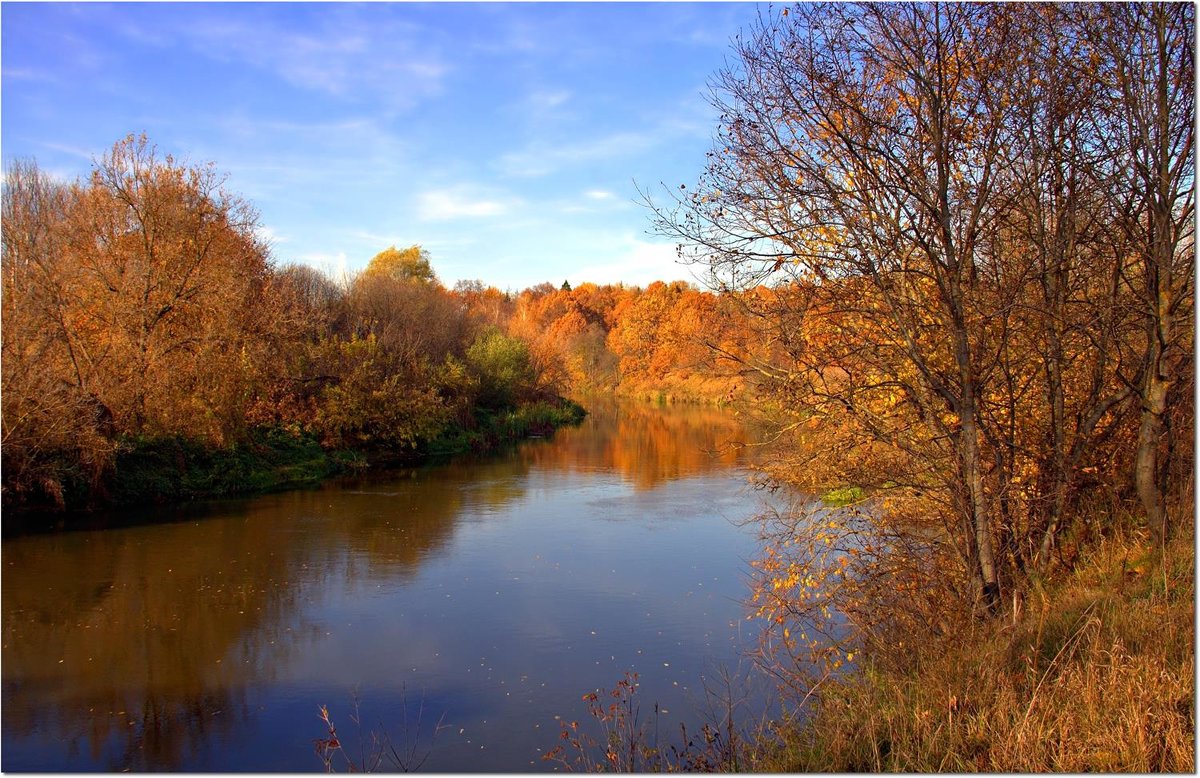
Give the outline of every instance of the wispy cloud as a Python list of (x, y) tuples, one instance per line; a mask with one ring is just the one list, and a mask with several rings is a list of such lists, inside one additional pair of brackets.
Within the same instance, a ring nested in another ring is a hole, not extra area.
[(421, 221), (443, 221), (464, 218), (482, 218), (498, 216), (509, 212), (520, 202), (514, 197), (501, 198), (484, 196), (474, 193), (467, 187), (452, 187), (454, 188), (430, 190), (422, 193), (417, 197), (417, 215)]
[(492, 165), (502, 175), (532, 178), (544, 176), (567, 169), (600, 161), (618, 163), (633, 157), (668, 148), (684, 140), (709, 139), (713, 124), (712, 109), (698, 91), (687, 93), (669, 103), (656, 105), (643, 111), (641, 115), (623, 125), (634, 129), (623, 129), (589, 137), (568, 136), (564, 139), (534, 135), (522, 148), (502, 154)]
[(531, 143), (521, 150), (504, 154), (496, 162), (497, 169), (504, 174), (517, 177), (535, 177), (547, 175), (563, 167), (602, 160), (612, 160), (643, 152), (653, 147), (658, 141), (652, 134), (624, 131), (582, 141), (564, 143), (556, 146), (539, 143)]
[(199, 55), (220, 62), (240, 64), (269, 71), (290, 85), (347, 100), (364, 102), (388, 111), (410, 108), (422, 99), (440, 93), (452, 64), (418, 26), (371, 7), (313, 5), (292, 9), (298, 18), (290, 22), (286, 16), (261, 10), (178, 15), (169, 34), (126, 21), (119, 30), (130, 39), (144, 45), (186, 45)]
[(44, 148), (59, 152), (63, 154), (90, 162), (102, 155), (94, 150), (86, 149), (72, 145), (47, 141), (43, 141), (38, 144)]
[(230, 114), (215, 120), (213, 133), (199, 133), (190, 145), (191, 156), (200, 161), (216, 160), (222, 170), (231, 173), (231, 184), (251, 198), (295, 198), (299, 192), (310, 202), (318, 202), (335, 195), (345, 197), (366, 191), (395, 190), (394, 181), (413, 174), (415, 154), (409, 141), (388, 129), (373, 117), (348, 117), (319, 121), (269, 119), (242, 114)]
[(560, 212), (566, 214), (590, 214), (609, 213), (630, 207), (631, 203), (610, 190), (597, 188), (584, 191), (578, 195), (569, 199), (556, 201), (553, 206)]

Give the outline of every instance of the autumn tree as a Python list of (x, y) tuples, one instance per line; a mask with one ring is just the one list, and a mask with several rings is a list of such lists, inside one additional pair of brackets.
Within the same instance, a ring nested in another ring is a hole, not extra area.
[(171, 432), (223, 438), (238, 427), (237, 411), (255, 371), (248, 359), (258, 341), (260, 299), (268, 272), (266, 248), (256, 235), (257, 214), (249, 204), (224, 190), (222, 178), (211, 165), (187, 166), (159, 153), (145, 137), (130, 137), (116, 145), (96, 166), (74, 214), (71, 251), (89, 281), (76, 298), (79, 314), (78, 327), (89, 332), (95, 349), (107, 354), (111, 368), (106, 401), (123, 428), (134, 434)]
[(481, 326), (488, 325), (499, 327), (505, 326), (511, 317), (513, 310), (513, 296), (494, 287), (485, 285), (481, 280), (459, 280), (450, 291), (465, 307), (469, 318)]
[(1165, 471), (1161, 459), (1172, 387), (1193, 369), (1194, 335), (1192, 330), (1195, 260), (1195, 142), (1195, 8), (1190, 4), (1148, 3), (1089, 9), (1084, 28), (1101, 62), (1096, 118), (1107, 157), (1107, 191), (1115, 218), (1115, 234), (1133, 258), (1120, 277), (1137, 295), (1137, 309), (1144, 328), (1144, 346), (1138, 370), (1127, 378), (1139, 401), (1141, 421), (1138, 435), (1135, 477), (1138, 495), (1159, 542), (1164, 544), (1172, 528), (1168, 515)]
[(224, 190), (222, 177), (210, 166), (186, 165), (159, 154), (146, 138), (129, 136), (98, 161), (88, 179), (70, 184), (49, 183), (32, 163), (17, 163), (6, 178), (4, 194), (5, 416), (6, 462), (45, 450), (32, 440), (53, 430), (72, 430), (97, 469), (117, 436), (175, 434), (222, 442), (242, 434), (247, 401), (264, 380), (257, 358), (268, 345), (269, 309), (262, 301), (269, 273), (266, 250), (256, 234), (257, 216), (248, 204)]
[(429, 253), (417, 244), (400, 251), (393, 245), (374, 256), (363, 273), (365, 277), (386, 277), (402, 281), (413, 281), (426, 284), (435, 283), (437, 279), (432, 269)]
[(696, 193), (659, 224), (667, 232), (690, 240), (727, 289), (745, 289), (781, 273), (799, 281), (856, 278), (868, 284), (870, 299), (846, 300), (847, 308), (878, 323), (890, 360), (877, 360), (873, 383), (898, 389), (953, 452), (955, 525), (978, 592), (991, 609), (998, 605), (1000, 579), (994, 547), (993, 506), (985, 487), (980, 403), (992, 378), (989, 340), (1011, 313), (983, 292), (984, 239), (992, 228), (1009, 78), (1003, 69), (1012, 33), (1006, 17), (991, 6), (800, 6), (786, 18), (765, 20), (738, 48), (741, 68), (723, 73), (721, 147)]
[[(1148, 398), (1179, 380), (1191, 358), (1190, 314), (1192, 295), (1192, 92), (1190, 8), (904, 4), (805, 5), (766, 17), (736, 44), (737, 62), (714, 83), (722, 127), (700, 186), (657, 208), (659, 230), (680, 240), (682, 255), (709, 269), (711, 283), (741, 305), (749, 333), (730, 353), (757, 385), (759, 410), (773, 415), (780, 438), (791, 441), (794, 460), (769, 468), (769, 476), (817, 493), (847, 484), (867, 487), (875, 510), (833, 525), (809, 510), (815, 529), (793, 517), (777, 524), (776, 550), (820, 536), (832, 544), (803, 556), (794, 550), (767, 562), (766, 611), (793, 618), (814, 589), (811, 573), (822, 566), (842, 581), (839, 607), (867, 635), (882, 614), (905, 609), (872, 583), (911, 575), (954, 593), (959, 570), (988, 613), (999, 610), (1001, 593), (1019, 591), (1030, 572), (1045, 570), (1086, 485), (1102, 477), (1117, 491), (1134, 470), (1150, 526), (1164, 527), (1147, 493), (1161, 502), (1164, 437), (1164, 404)], [(1138, 397), (1141, 431), (1131, 436), (1129, 399)], [(1137, 439), (1137, 467), (1126, 470), (1123, 444)]]

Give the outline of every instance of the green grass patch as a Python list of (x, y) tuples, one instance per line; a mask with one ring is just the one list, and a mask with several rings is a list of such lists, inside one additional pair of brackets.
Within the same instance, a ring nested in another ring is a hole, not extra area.
[(828, 490), (821, 498), (826, 505), (832, 507), (843, 507), (860, 502), (865, 498), (865, 490), (858, 486), (847, 486)]

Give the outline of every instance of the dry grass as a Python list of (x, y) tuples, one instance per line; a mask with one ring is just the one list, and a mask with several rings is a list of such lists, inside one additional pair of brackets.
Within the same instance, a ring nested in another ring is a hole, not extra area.
[(1177, 540), (1164, 555), (1150, 550), (1139, 540), (1106, 541), (1067, 579), (1029, 595), (1021, 617), (922, 651), (923, 657), (907, 672), (888, 672), (871, 668), (824, 691), (805, 726), (781, 726), (781, 744), (759, 765), (772, 771), (1133, 772), (1195, 772), (1194, 547), (1190, 537)]

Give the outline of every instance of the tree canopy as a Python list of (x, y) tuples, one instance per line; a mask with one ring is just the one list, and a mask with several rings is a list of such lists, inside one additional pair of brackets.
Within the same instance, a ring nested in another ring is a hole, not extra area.
[(437, 279), (431, 266), (429, 253), (417, 244), (399, 251), (394, 245), (373, 256), (363, 274), (368, 277), (384, 277), (404, 281), (411, 281), (428, 284), (436, 283)]

